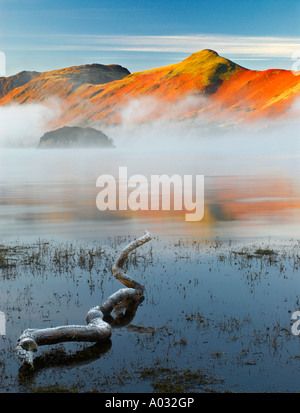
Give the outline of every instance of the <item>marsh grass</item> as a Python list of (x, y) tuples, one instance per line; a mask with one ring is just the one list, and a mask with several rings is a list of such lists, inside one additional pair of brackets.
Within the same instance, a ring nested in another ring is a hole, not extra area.
[(192, 370), (188, 369), (179, 369), (168, 367), (163, 367), (159, 364), (152, 367), (143, 369), (140, 373), (142, 379), (150, 381), (153, 390), (158, 393), (175, 393), (198, 392), (211, 392), (211, 386), (217, 384), (225, 382), (223, 378), (217, 378), (201, 369)]
[[(300, 308), (300, 299), (296, 291), (283, 289), (284, 295), (277, 285), (293, 287), (299, 268), (299, 242), (288, 243), (282, 246), (274, 245), (270, 242), (245, 244), (221, 240), (173, 240), (161, 241), (156, 239), (150, 247), (130, 255), (124, 269), (135, 274), (146, 287), (146, 298), (132, 323), (113, 333), (112, 346), (104, 349), (85, 345), (75, 351), (72, 347), (69, 353), (64, 346), (47, 350), (37, 357), (35, 373), (19, 368), (17, 386), (15, 382), (15, 338), (8, 337), (3, 352), (5, 373), (0, 374), (0, 383), (3, 389), (20, 388), (26, 392), (91, 392), (132, 390), (135, 382), (141, 391), (162, 392), (189, 392), (228, 391), (236, 380), (234, 370), (252, 369), (247, 375), (268, 373), (276, 364), (280, 372), (282, 365), (291, 366), (299, 359), (299, 351), (293, 347), (293, 337), (290, 331), (290, 311)], [(21, 325), (27, 328), (30, 320), (34, 316), (34, 327), (43, 327), (53, 320), (55, 326), (58, 319), (67, 325), (74, 312), (79, 315), (78, 319), (84, 323), (86, 311), (123, 286), (113, 277), (112, 267), (121, 248), (133, 239), (128, 236), (107, 239), (98, 243), (62, 242), (42, 240), (28, 244), (2, 242), (0, 246), (0, 281), (2, 278), (2, 290), (8, 294), (1, 304), (19, 335)], [(234, 310), (235, 299), (239, 297), (241, 289), (246, 303), (255, 312)], [(67, 373), (65, 378), (63, 371), (77, 372), (71, 380)], [(265, 299), (275, 294), (275, 302)], [(232, 301), (233, 307), (228, 306), (227, 300)], [(103, 371), (103, 363), (109, 368)], [(53, 375), (47, 375), (48, 369)]]
[(70, 273), (76, 268), (91, 272), (97, 269), (98, 265), (104, 259), (110, 263), (114, 258), (108, 253), (101, 249), (101, 246), (82, 245), (78, 243), (59, 243), (39, 240), (38, 242), (30, 245), (24, 245), (20, 244), (14, 245), (9, 244), (0, 246), (0, 268), (2, 271), (2, 276), (7, 276), (14, 270), (17, 272), (25, 269), (33, 273), (37, 273), (44, 269), (60, 273)]

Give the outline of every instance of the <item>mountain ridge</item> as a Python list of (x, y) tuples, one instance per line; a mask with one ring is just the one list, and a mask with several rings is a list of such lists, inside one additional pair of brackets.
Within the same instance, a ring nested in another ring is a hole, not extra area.
[[(209, 49), (205, 49), (194, 53), (181, 62), (169, 65), (133, 73), (118, 65), (108, 65), (92, 64), (56, 70), (33, 75), (29, 81), (15, 88), (8, 89), (7, 93), (0, 97), (0, 105), (47, 102), (49, 98), (56, 98), (62, 102), (63, 112), (60, 118), (55, 120), (56, 125), (69, 125), (90, 126), (98, 122), (108, 124), (124, 122), (124, 114), (133, 102), (137, 102), (131, 111), (138, 112), (144, 103), (145, 114), (136, 117), (136, 122), (147, 121), (164, 117), (170, 118), (175, 117), (184, 118), (202, 116), (208, 116), (211, 120), (223, 119), (236, 123), (249, 122), (266, 118), (271, 119), (288, 116), (289, 110), (300, 94), (300, 76), (296, 76), (292, 71), (281, 69), (270, 69), (262, 71), (247, 69)], [(179, 114), (178, 105), (186, 99), (194, 99), (193, 104), (182, 107)]]

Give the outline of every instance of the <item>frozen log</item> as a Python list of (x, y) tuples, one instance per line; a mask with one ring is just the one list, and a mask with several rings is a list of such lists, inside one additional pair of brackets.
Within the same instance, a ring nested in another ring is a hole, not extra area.
[(115, 307), (120, 305), (136, 307), (133, 303), (138, 303), (143, 295), (144, 287), (123, 271), (123, 265), (129, 254), (134, 250), (152, 239), (151, 235), (147, 230), (143, 236), (133, 241), (122, 251), (113, 268), (114, 276), (127, 287), (118, 291), (110, 296), (101, 306), (97, 306), (89, 310), (86, 319), (87, 325), (70, 325), (41, 329), (28, 329), (23, 332), (18, 340), (16, 350), (19, 357), (24, 364), (28, 364), (33, 367), (34, 354), (39, 346), (71, 341), (84, 342), (102, 342), (108, 340), (111, 336), (113, 320), (110, 314)]

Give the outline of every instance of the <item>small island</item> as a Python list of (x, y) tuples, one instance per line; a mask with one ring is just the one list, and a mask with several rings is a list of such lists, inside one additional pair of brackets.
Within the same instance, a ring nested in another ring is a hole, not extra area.
[(102, 132), (96, 129), (89, 127), (84, 128), (76, 126), (72, 127), (65, 126), (56, 130), (51, 131), (44, 134), (41, 138), (39, 143), (38, 148), (47, 149), (51, 149), (55, 148), (59, 149), (74, 148), (113, 148), (115, 147), (111, 138), (110, 138)]

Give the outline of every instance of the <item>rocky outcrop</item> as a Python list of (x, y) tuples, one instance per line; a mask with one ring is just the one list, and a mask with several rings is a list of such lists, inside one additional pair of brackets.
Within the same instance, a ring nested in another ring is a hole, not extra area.
[(38, 148), (46, 149), (55, 148), (92, 148), (90, 147), (99, 148), (113, 148), (114, 146), (113, 141), (106, 135), (100, 131), (89, 127), (85, 128), (77, 127), (69, 127), (65, 126), (56, 130), (45, 133), (41, 138), (39, 143)]

